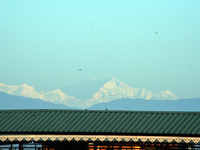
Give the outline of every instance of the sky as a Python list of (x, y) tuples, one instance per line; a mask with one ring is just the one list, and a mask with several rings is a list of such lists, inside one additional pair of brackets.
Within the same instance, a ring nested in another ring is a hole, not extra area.
[(41, 0), (0, 0), (0, 83), (11, 85), (27, 84), (32, 86), (38, 91), (50, 89), (60, 89), (73, 84), (78, 84), (90, 78), (102, 79), (108, 76), (113, 76), (132, 87), (137, 88), (143, 87), (155, 93), (158, 93), (165, 90), (170, 90), (181, 98), (189, 98), (200, 97), (200, 10), (200, 0), (170, 0), (166, 1), (156, 0), (100, 0), (84, 0), (80, 1), (74, 0), (51, 0), (47, 1)]

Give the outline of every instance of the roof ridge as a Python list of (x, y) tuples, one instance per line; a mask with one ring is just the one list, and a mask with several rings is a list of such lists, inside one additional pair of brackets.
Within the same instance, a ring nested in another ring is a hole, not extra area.
[(195, 112), (191, 111), (142, 111), (136, 110), (138, 111), (132, 110), (87, 110), (71, 109), (15, 109), (11, 110), (0, 110), (0, 112), (25, 112), (23, 111), (30, 112), (56, 112), (54, 111), (59, 112), (71, 112), (69, 111), (74, 112), (74, 111), (83, 112), (116, 112), (120, 113), (121, 112), (126, 113), (124, 112), (131, 113), (154, 113), (163, 114), (161, 113), (170, 114), (192, 114), (197, 113), (195, 114), (200, 114), (200, 111), (193, 111)]

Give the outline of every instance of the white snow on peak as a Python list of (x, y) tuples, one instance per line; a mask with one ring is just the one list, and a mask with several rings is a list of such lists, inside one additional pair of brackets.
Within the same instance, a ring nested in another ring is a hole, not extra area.
[(38, 97), (34, 95), (37, 95), (37, 93), (33, 87), (34, 86), (31, 86), (24, 84), (16, 86), (17, 85), (8, 85), (0, 83), (0, 91), (13, 95), (18, 95), (26, 97), (31, 97), (35, 98)]
[(177, 100), (178, 98), (179, 97), (170, 91), (168, 90), (165, 91), (163, 91), (158, 94), (155, 94), (155, 99), (159, 100), (157, 99), (161, 100), (168, 99), (173, 100)]
[(57, 90), (50, 91), (47, 93), (43, 93), (40, 95), (43, 100), (59, 104), (63, 104), (69, 107), (74, 107), (81, 108), (85, 107), (85, 105), (83, 101), (79, 99), (77, 99), (72, 96), (70, 96), (64, 93), (59, 89), (55, 89)]

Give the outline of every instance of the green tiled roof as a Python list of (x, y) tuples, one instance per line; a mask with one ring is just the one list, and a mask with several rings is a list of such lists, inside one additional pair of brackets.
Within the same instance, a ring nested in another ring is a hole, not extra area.
[(78, 110), (0, 110), (0, 134), (110, 134), (108, 135), (115, 134), (142, 135), (170, 135), (193, 136), (200, 136), (200, 112), (150, 112), (128, 111), (100, 111)]

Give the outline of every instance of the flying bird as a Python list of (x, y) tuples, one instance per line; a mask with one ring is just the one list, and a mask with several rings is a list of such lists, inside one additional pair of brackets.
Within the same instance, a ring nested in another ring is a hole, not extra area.
[(91, 29), (93, 29), (94, 25), (93, 21), (92, 24)]

